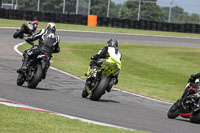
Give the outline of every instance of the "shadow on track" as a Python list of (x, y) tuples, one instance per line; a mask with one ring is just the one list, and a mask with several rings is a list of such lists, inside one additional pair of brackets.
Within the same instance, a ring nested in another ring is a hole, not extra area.
[(189, 122), (190, 124), (190, 120), (188, 119), (181, 118), (183, 119), (179, 118), (174, 119), (180, 121), (185, 122)]
[[(110, 103), (121, 103), (118, 101), (106, 99), (101, 99), (98, 101), (94, 101), (95, 102)], [(91, 101), (93, 101), (88, 98), (83, 98), (86, 99), (87, 99)]]
[(118, 101), (105, 99), (101, 99), (97, 102), (106, 102), (110, 103), (108, 102), (113, 103), (121, 103)]
[(38, 88), (29, 88), (26, 86), (21, 86), (28, 89), (36, 90), (47, 91), (56, 91), (56, 89), (52, 89), (44, 88), (36, 87)]
[(30, 89), (36, 90), (49, 91), (55, 91), (55, 89), (51, 89), (43, 88), (27, 88)]

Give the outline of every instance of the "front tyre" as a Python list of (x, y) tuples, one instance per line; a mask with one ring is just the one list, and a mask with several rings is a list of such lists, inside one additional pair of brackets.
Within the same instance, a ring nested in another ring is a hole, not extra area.
[(22, 37), (22, 34), (21, 36), (22, 32), (21, 30), (17, 30), (13, 35), (13, 38)]
[(35, 73), (33, 78), (29, 81), (28, 82), (28, 86), (27, 84), (28, 88), (36, 88), (36, 87), (41, 80), (42, 78), (43, 73), (42, 68), (40, 64), (38, 64), (37, 67), (37, 69)]
[(173, 104), (169, 110), (167, 116), (169, 117), (167, 118), (174, 119), (179, 116), (179, 108), (177, 104), (177, 102)]
[(22, 86), (25, 81), (24, 75), (20, 73), (17, 78), (17, 84), (18, 86)]
[(102, 75), (101, 77), (101, 81), (100, 79), (99, 83), (96, 88), (92, 93), (90, 97), (91, 100), (98, 101), (105, 92), (105, 90), (108, 86), (110, 80), (106, 75)]
[(82, 95), (81, 93), (82, 98), (85, 98), (89, 95), (86, 89), (85, 89), (83, 90), (82, 91)]

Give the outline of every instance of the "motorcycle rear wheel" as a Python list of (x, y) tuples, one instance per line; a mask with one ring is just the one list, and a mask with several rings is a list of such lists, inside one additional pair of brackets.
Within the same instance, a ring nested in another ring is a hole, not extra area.
[(20, 73), (17, 78), (17, 84), (18, 86), (22, 86), (25, 81), (24, 75)]
[(34, 75), (33, 80), (32, 78), (29, 82), (28, 80), (28, 86), (27, 84), (28, 88), (36, 88), (39, 82), (41, 81), (43, 73), (41, 65), (39, 65), (41, 64), (37, 65), (37, 69)]
[(191, 123), (195, 123), (199, 124), (200, 122), (200, 112), (196, 113), (195, 114), (192, 110), (190, 117), (190, 121)]
[(90, 96), (90, 99), (96, 101), (98, 101), (105, 92), (105, 90), (108, 86), (110, 80), (106, 75), (102, 75), (101, 79), (95, 90), (94, 90)]
[(168, 118), (173, 119), (174, 119), (179, 116), (179, 108), (177, 104), (177, 102), (175, 102), (171, 107), (168, 112), (167, 114)]

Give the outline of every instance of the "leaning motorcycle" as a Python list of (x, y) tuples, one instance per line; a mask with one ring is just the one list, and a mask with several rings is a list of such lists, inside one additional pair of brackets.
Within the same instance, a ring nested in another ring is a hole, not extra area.
[[(27, 87), (30, 88), (36, 88), (39, 83), (42, 79), (45, 79), (47, 71), (50, 65), (50, 60), (49, 62), (50, 58), (49, 59), (48, 55), (44, 54), (40, 54), (35, 57), (31, 58), (28, 63), (28, 68), (25, 70), (21, 70), (23, 71), (19, 73), (17, 79), (17, 85), (21, 86), (25, 83), (23, 82), (27, 82)], [(33, 46), (31, 47), (37, 47), (36, 45), (32, 44)]]
[(109, 93), (114, 83), (113, 80), (113, 76), (117, 75), (121, 69), (121, 62), (114, 60), (116, 59), (108, 58), (108, 59), (95, 61), (96, 65), (97, 63), (97, 68), (95, 69), (91, 69), (89, 66), (86, 76), (88, 76), (85, 83), (85, 88), (82, 92), (82, 97), (85, 98), (89, 95), (91, 100), (98, 101), (101, 97), (101, 96), (105, 94), (106, 90)]
[(13, 38), (18, 38), (23, 39), (24, 37), (28, 37), (32, 35), (33, 27), (33, 25), (31, 24), (22, 24), (22, 26), (18, 29), (17, 29), (13, 35)]
[(176, 101), (171, 107), (168, 112), (167, 116), (171, 119), (175, 119), (176, 117), (180, 116), (184, 118), (189, 118), (191, 123), (200, 123), (200, 91), (200, 83), (198, 78), (195, 83), (196, 84), (189, 83), (187, 84), (186, 89), (188, 89), (186, 95), (187, 96), (185, 100), (181, 100), (181, 98)]

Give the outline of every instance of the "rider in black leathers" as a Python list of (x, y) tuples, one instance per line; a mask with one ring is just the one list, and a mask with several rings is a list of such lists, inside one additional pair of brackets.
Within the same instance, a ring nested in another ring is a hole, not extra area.
[(39, 39), (39, 43), (38, 47), (37, 45), (29, 49), (24, 51), (23, 56), (23, 62), (22, 67), (17, 70), (18, 73), (22, 72), (22, 70), (26, 70), (28, 66), (28, 63), (31, 58), (35, 57), (40, 54), (44, 54), (48, 55), (49, 59), (51, 59), (52, 55), (52, 53), (56, 53), (60, 52), (59, 42), (60, 40), (58, 35), (55, 35), (56, 29), (56, 25), (53, 23), (48, 23), (46, 28), (41, 30), (36, 34), (25, 40), (30, 43), (32, 43), (31, 42)]
[[(195, 99), (200, 98), (200, 86), (195, 86), (195, 83), (196, 79), (200, 79), (200, 73), (196, 73), (198, 74), (191, 75), (188, 81), (188, 82), (190, 85), (191, 86), (186, 86), (185, 90), (180, 100), (179, 100), (181, 104), (181, 102), (185, 103), (186, 99), (187, 101), (188, 95), (189, 95), (191, 90), (188, 89), (188, 87), (192, 87), (196, 89), (196, 94), (190, 95), (190, 99), (191, 98)], [(200, 107), (200, 103), (199, 102), (197, 106)]]

